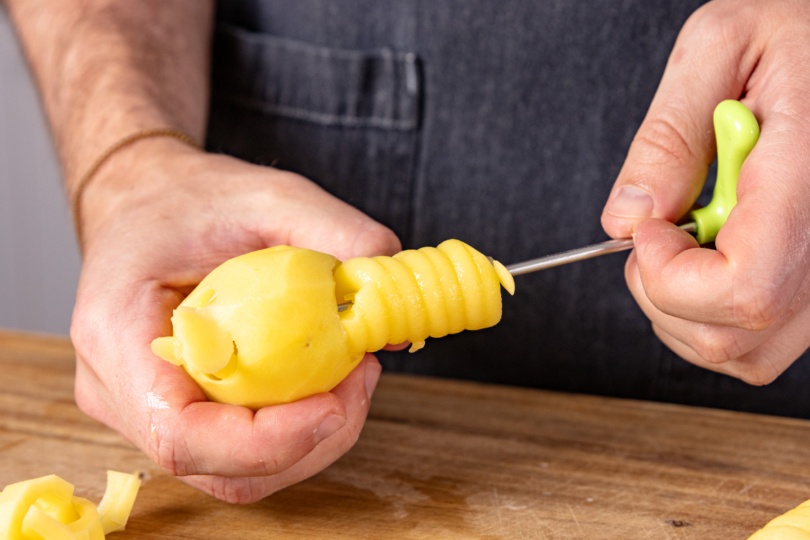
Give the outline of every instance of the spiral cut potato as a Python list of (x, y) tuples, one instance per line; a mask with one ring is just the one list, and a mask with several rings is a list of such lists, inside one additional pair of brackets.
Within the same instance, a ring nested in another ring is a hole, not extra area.
[(413, 345), (410, 352), (423, 348), (427, 336), (437, 338), (467, 330), (477, 330), (493, 326), (500, 321), (502, 308), (500, 289), (501, 283), (512, 295), (514, 291), (514, 279), (498, 261), (492, 262), (479, 252), (459, 240), (447, 240), (436, 248), (428, 247), (400, 252), (392, 257), (354, 258), (339, 266), (335, 273), (337, 299), (353, 303), (352, 307), (340, 314), (341, 323), (349, 336), (349, 349), (372, 352), (382, 349), (387, 343), (395, 344), (410, 341)]
[[(211, 272), (174, 311), (172, 318), (173, 335), (154, 339), (151, 350), (162, 359), (184, 368), (211, 400), (254, 408), (295, 401), (313, 394), (330, 391), (356, 367), (366, 353), (376, 351), (391, 343), (413, 342), (412, 352), (422, 347), (426, 338), (494, 326), (501, 318), (500, 284), (513, 294), (514, 282), (506, 268), (458, 240), (448, 240), (436, 248), (405, 251), (391, 257), (355, 258), (342, 264), (330, 255), (294, 247), (278, 246), (233, 258)], [(352, 305), (339, 315), (338, 304), (348, 302)]]
[(104, 540), (106, 534), (124, 530), (140, 486), (140, 480), (137, 476), (108, 470), (107, 488), (98, 508), (90, 501), (73, 495), (74, 486), (55, 475), (51, 475), (6, 486), (0, 494), (0, 537), (4, 540)]
[(810, 540), (810, 499), (792, 510), (770, 521), (764, 528), (758, 531), (749, 538), (749, 540)]

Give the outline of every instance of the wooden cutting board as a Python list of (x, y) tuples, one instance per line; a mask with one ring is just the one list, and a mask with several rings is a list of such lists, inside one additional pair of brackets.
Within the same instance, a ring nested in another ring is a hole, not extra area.
[(110, 538), (167, 539), (363, 538), (566, 539), (745, 539), (768, 520), (810, 498), (810, 422), (654, 403), (573, 395), (398, 375), (384, 375), (375, 394), (371, 416), (355, 448), (330, 468), (313, 478), (250, 506), (233, 506), (208, 497), (161, 472), (150, 460), (111, 430), (81, 414), (72, 398), (74, 355), (68, 340), (0, 332), (0, 485), (54, 473), (75, 484), (77, 493), (97, 502), (104, 491), (107, 469), (147, 473), (127, 530)]

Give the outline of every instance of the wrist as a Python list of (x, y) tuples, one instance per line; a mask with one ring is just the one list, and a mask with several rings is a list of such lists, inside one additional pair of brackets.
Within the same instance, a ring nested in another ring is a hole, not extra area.
[[(156, 110), (146, 111), (136, 117), (129, 112), (126, 104), (115, 105), (115, 100), (108, 98), (107, 113), (102, 109), (86, 113), (82, 119), (71, 122), (69, 133), (59, 136), (59, 130), (54, 130), (60, 155), (65, 188), (70, 200), (74, 200), (76, 191), (83, 189), (82, 183), (86, 182), (88, 176), (96, 176), (108, 161), (117, 160), (118, 155), (129, 153), (129, 146), (141, 146), (139, 141), (126, 142), (129, 138), (157, 130), (171, 131), (180, 134), (187, 134), (188, 139), (198, 146), (202, 138), (196, 129), (186, 129), (183, 123)], [(129, 96), (129, 100), (135, 99), (135, 96)], [(101, 158), (104, 163), (98, 163)]]
[(189, 171), (192, 163), (206, 153), (194, 145), (173, 136), (151, 136), (137, 139), (111, 153), (85, 182), (82, 190), (77, 193), (73, 206), (78, 240), (83, 247), (118, 216), (165, 196), (172, 179), (186, 177), (184, 170)]

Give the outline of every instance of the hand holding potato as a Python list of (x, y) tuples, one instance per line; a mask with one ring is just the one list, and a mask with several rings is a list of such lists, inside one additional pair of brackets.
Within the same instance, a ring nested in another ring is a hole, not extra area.
[(292, 404), (258, 410), (210, 403), (186, 374), (153, 355), (148, 345), (153, 338), (170, 333), (170, 312), (209, 271), (230, 257), (274, 245), (289, 244), (320, 250), (343, 259), (358, 255), (392, 254), (400, 249), (394, 233), (299, 176), (204, 153), (169, 137), (143, 139), (113, 153), (87, 182), (83, 179), (96, 161), (119, 142), (146, 130), (165, 129), (202, 141), (207, 124), (210, 54), (214, 20), (214, 0), (144, 0), (132, 3), (95, 0), (40, 2), (5, 1), (35, 75), (58, 150), (67, 192), (78, 202), (85, 257), (71, 332), (77, 355), (76, 401), (83, 410), (122, 433), (171, 473), (206, 492), (232, 502), (251, 502), (318, 472), (355, 444), (381, 369), (375, 358), (369, 354), (336, 389)]
[(186, 373), (152, 355), (149, 345), (154, 338), (171, 333), (171, 312), (206, 274), (227, 258), (276, 244), (298, 245), (346, 258), (358, 255), (394, 254), (400, 245), (391, 231), (331, 196), (301, 176), (250, 165), (228, 157), (205, 154), (168, 138), (141, 141), (112, 159), (85, 193), (85, 259), (71, 333), (78, 356), (76, 399), (82, 410), (118, 430), (166, 470), (208, 493), (231, 502), (251, 502), (318, 472), (348, 450), (359, 436), (380, 371), (379, 363), (369, 354), (336, 389), (290, 404), (268, 407), (255, 412), (243, 407), (210, 403)]
[(282, 244), (229, 259), (206, 276), (172, 313), (173, 335), (156, 338), (150, 346), (156, 355), (186, 371), (212, 401), (256, 408), (295, 401), (336, 387), (361, 360), (366, 352), (375, 352), (392, 343), (413, 343), (411, 353), (423, 347), (428, 337), (438, 338), (466, 330), (477, 330), (498, 324), (502, 311), (500, 286), (514, 293), (514, 280), (504, 266), (457, 239), (443, 241), (437, 248), (427, 247), (386, 256), (352, 258), (344, 263), (329, 254)]

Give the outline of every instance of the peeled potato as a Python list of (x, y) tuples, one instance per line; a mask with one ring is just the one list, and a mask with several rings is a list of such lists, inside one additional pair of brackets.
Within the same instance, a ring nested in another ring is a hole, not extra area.
[(104, 495), (98, 507), (98, 512), (104, 535), (117, 531), (124, 530), (140, 487), (141, 481), (137, 476), (113, 471), (107, 471), (107, 487)]
[[(63, 507), (72, 505), (73, 485), (54, 475), (8, 485), (0, 495), (0, 538), (5, 538), (9, 540), (25, 540), (22, 535), (23, 523), (29, 510), (37, 501), (41, 497), (47, 497), (49, 505)], [(29, 528), (40, 529), (45, 526), (41, 525), (42, 518), (36, 511), (34, 517), (28, 520)], [(50, 520), (54, 519), (40, 509), (40, 513)], [(60, 510), (61, 515), (69, 514), (67, 510)]]
[(810, 499), (795, 508), (769, 522), (763, 529), (761, 529), (749, 538), (749, 540), (810, 540)]
[(501, 276), (494, 265), (484, 255), (458, 240), (449, 240), (434, 248), (404, 251), (392, 257), (354, 258), (338, 267), (335, 272), (337, 298), (353, 299), (352, 307), (340, 314), (341, 323), (351, 339), (351, 348), (371, 352), (379, 350), (389, 343), (411, 342), (420, 347), (428, 337), (441, 337), (467, 330), (476, 330), (493, 326), (500, 321), (502, 308), (500, 288), (502, 284), (509, 290), (514, 290), (514, 282), (511, 275)]
[(65, 524), (55, 520), (35, 505), (31, 505), (28, 509), (23, 520), (21, 529), (22, 537), (31, 540), (75, 540), (75, 535)]
[[(448, 240), (436, 248), (404, 251), (392, 257), (354, 258), (342, 264), (332, 256), (305, 249), (283, 246), (262, 250), (231, 259), (212, 271), (178, 307), (172, 317), (173, 335), (154, 339), (151, 350), (158, 356), (185, 369), (211, 400), (255, 408), (294, 401), (310, 395), (331, 390), (360, 362), (366, 352), (375, 352), (390, 343), (413, 342), (412, 352), (422, 347), (427, 338), (493, 326), (501, 319), (501, 284), (512, 294), (515, 282), (505, 268), (459, 240)], [(351, 307), (339, 315), (337, 305), (350, 301)]]
[[(333, 269), (340, 263), (330, 255), (299, 248), (280, 246), (243, 255), (227, 261), (208, 275), (175, 311), (173, 318), (174, 336), (154, 340), (152, 349), (159, 357), (183, 366), (211, 400), (256, 408), (275, 403), (290, 402), (315, 393), (329, 391), (347, 375), (362, 359), (364, 351), (349, 351), (347, 337), (338, 316)], [(216, 330), (207, 329), (208, 321), (215, 321)], [(187, 324), (192, 312), (198, 321)]]
[(75, 535), (77, 540), (103, 540), (105, 536), (98, 510), (94, 504), (85, 498), (74, 497), (74, 507), (80, 515), (79, 519), (67, 525)]
[(53, 475), (9, 485), (0, 494), (0, 538), (7, 540), (104, 540), (105, 534), (124, 529), (141, 482), (136, 475), (108, 471), (108, 486), (99, 509), (90, 501), (73, 495), (73, 485)]

